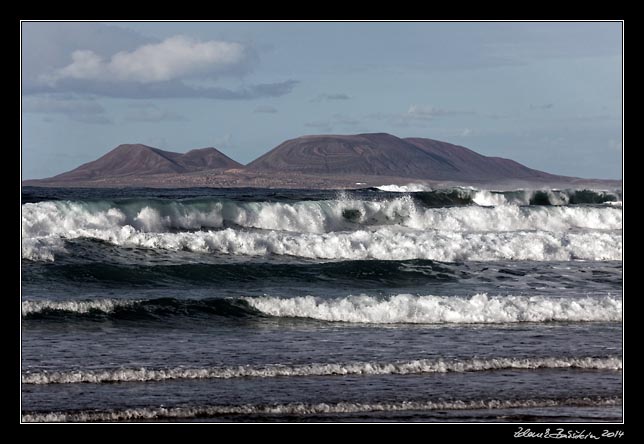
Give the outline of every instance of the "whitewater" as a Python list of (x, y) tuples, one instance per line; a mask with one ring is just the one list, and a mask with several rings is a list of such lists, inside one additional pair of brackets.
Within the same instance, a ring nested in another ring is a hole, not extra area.
[(523, 206), (506, 204), (493, 207), (474, 205), (439, 208), (426, 208), (416, 200), (408, 196), (375, 201), (348, 199), (291, 203), (271, 202), (234, 202), (202, 199), (188, 202), (142, 200), (82, 202), (67, 201), (28, 203), (22, 207), (22, 253), (24, 258), (35, 260), (54, 260), (57, 253), (64, 252), (64, 240), (82, 238), (97, 239), (118, 245), (200, 252), (218, 252), (235, 255), (259, 255), (272, 254), (324, 259), (404, 259), (419, 258), (445, 261), (507, 259), (530, 260), (584, 259), (617, 260), (621, 255), (622, 210), (611, 206)]

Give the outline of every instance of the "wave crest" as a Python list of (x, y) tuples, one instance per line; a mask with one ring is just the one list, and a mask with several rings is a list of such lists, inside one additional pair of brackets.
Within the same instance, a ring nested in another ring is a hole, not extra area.
[(538, 296), (491, 296), (479, 294), (469, 297), (400, 294), (388, 297), (377, 297), (361, 295), (338, 298), (324, 298), (309, 296), (286, 298), (267, 296), (232, 299), (225, 298), (191, 299), (159, 298), (139, 301), (111, 299), (104, 299), (89, 301), (22, 301), (23, 318), (38, 319), (63, 315), (84, 317), (91, 316), (131, 319), (162, 319), (172, 316), (214, 315), (228, 317), (260, 316), (264, 315), (292, 318), (306, 318), (324, 321), (384, 324), (398, 323), (439, 324), (451, 323), (460, 324), (480, 323), (484, 324), (530, 322), (588, 322), (592, 321), (613, 322), (620, 321), (622, 314), (622, 300), (613, 296), (566, 298)]
[(439, 324), (446, 323), (501, 323), (561, 321), (568, 322), (601, 321), (615, 322), (621, 320), (622, 312), (622, 300), (612, 297), (557, 298), (538, 296), (489, 296), (485, 294), (477, 294), (471, 297), (419, 296), (402, 294), (385, 298), (380, 298), (363, 295), (334, 299), (317, 298), (312, 296), (289, 298), (263, 297), (246, 299), (251, 307), (271, 316), (309, 318), (327, 321), (383, 324), (400, 323)]

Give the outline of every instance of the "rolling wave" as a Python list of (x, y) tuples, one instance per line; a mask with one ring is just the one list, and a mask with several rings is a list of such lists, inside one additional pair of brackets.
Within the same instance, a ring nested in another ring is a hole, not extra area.
[(412, 323), (419, 324), (486, 324), (532, 322), (590, 322), (594, 321), (613, 322), (620, 321), (622, 316), (622, 299), (610, 296), (596, 297), (562, 298), (539, 296), (489, 296), (481, 293), (468, 297), (399, 294), (388, 297), (377, 297), (362, 295), (337, 298), (322, 298), (310, 296), (282, 298), (268, 296), (239, 298), (182, 299), (162, 298), (137, 301), (106, 299), (87, 301), (22, 301), (22, 316), (26, 319), (55, 319), (62, 318), (130, 320), (163, 319), (174, 316), (199, 316), (252, 317), (270, 316), (284, 318), (305, 318), (323, 321), (380, 324)]
[(28, 238), (57, 236), (64, 237), (79, 237), (95, 231), (115, 231), (129, 226), (139, 232), (169, 232), (238, 227), (306, 233), (322, 233), (353, 230), (373, 226), (397, 225), (420, 230), (463, 231), (510, 231), (527, 230), (564, 231), (577, 228), (608, 230), (616, 230), (622, 228), (622, 211), (612, 207), (521, 207), (514, 205), (503, 205), (492, 208), (475, 206), (438, 208), (425, 208), (409, 195), (381, 201), (353, 200), (349, 199), (287, 203), (263, 202), (193, 201), (184, 202), (143, 199), (117, 203), (108, 201), (91, 202), (53, 201), (23, 204), (22, 210), (22, 236)]
[(485, 371), (515, 369), (527, 370), (548, 369), (585, 369), (617, 371), (622, 369), (622, 359), (618, 357), (597, 358), (593, 357), (562, 358), (549, 357), (545, 358), (495, 358), (462, 360), (422, 359), (404, 362), (389, 362), (316, 363), (299, 365), (276, 365), (220, 367), (148, 369), (144, 368), (122, 368), (98, 370), (46, 371), (27, 372), (22, 374), (22, 384), (63, 384), (86, 383), (143, 382), (183, 379), (215, 379), (293, 377), (348, 375), (398, 375)]
[(297, 416), (377, 412), (401, 412), (447, 410), (513, 409), (530, 408), (543, 408), (565, 406), (590, 407), (605, 406), (618, 406), (622, 404), (622, 397), (577, 397), (576, 398), (526, 399), (500, 400), (496, 399), (478, 400), (378, 402), (360, 403), (351, 402), (310, 404), (298, 403), (263, 405), (244, 404), (238, 405), (188, 406), (176, 407), (146, 407), (121, 410), (98, 411), (94, 410), (49, 412), (23, 412), (22, 417), (23, 422), (76, 422), (125, 421), (202, 418), (223, 416), (250, 415)]

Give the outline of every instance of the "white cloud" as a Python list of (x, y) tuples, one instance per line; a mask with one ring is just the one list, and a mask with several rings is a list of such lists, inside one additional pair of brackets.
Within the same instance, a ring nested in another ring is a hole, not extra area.
[(259, 56), (253, 45), (220, 40), (200, 41), (186, 36), (174, 36), (161, 41), (143, 36), (133, 31), (114, 26), (107, 26), (95, 23), (81, 23), (25, 22), (22, 27), (23, 42), (22, 57), (22, 96), (45, 95), (78, 95), (135, 99), (158, 99), (191, 98), (229, 100), (243, 100), (282, 96), (290, 93), (299, 83), (295, 78), (267, 83), (229, 82), (224, 86), (214, 82), (224, 75), (240, 81), (259, 64)]
[(72, 53), (72, 63), (64, 68), (60, 69), (55, 77), (62, 78), (67, 78), (86, 79), (97, 78), (102, 75), (106, 70), (102, 57), (89, 50), (77, 50)]
[(208, 41), (202, 42), (181, 35), (168, 38), (161, 42), (143, 45), (131, 51), (121, 51), (107, 59), (90, 50), (77, 50), (72, 53), (72, 63), (52, 73), (41, 77), (47, 84), (54, 85), (62, 79), (91, 80), (148, 83), (168, 81), (185, 77), (215, 75), (242, 69), (250, 56), (249, 51), (241, 43), (220, 41)]
[(471, 129), (467, 128), (464, 128), (462, 132), (459, 134), (463, 137), (469, 136), (472, 133)]

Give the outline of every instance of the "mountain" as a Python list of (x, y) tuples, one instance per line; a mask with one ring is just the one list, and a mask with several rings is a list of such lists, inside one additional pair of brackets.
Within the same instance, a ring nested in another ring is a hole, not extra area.
[(416, 138), (403, 139), (384, 133), (375, 134), (306, 136), (286, 141), (267, 153), (247, 165), (248, 169), (260, 172), (294, 172), (316, 175), (355, 175), (405, 177), (418, 179), (443, 180), (487, 181), (505, 179), (553, 179), (561, 177), (531, 169), (509, 159), (483, 156), (467, 148), (430, 139)]
[(401, 138), (385, 133), (351, 135), (321, 135), (305, 136), (286, 141), (245, 166), (231, 159), (214, 148), (195, 149), (184, 154), (166, 151), (139, 144), (120, 145), (100, 158), (70, 171), (50, 178), (23, 181), (23, 185), (81, 187), (229, 187), (304, 188), (319, 189), (369, 187), (390, 184), (406, 185), (412, 182), (423, 182), (432, 186), (472, 185), (505, 188), (552, 186), (619, 187), (622, 182), (558, 176), (532, 169), (509, 159), (484, 156), (464, 147), (426, 138)]
[(450, 164), (459, 171), (452, 177), (459, 177), (483, 180), (493, 180), (509, 178), (520, 179), (560, 179), (564, 177), (554, 175), (530, 168), (510, 159), (484, 156), (464, 147), (448, 143), (425, 138), (405, 138), (404, 140), (418, 147), (434, 158)]
[(184, 154), (166, 151), (140, 144), (122, 144), (96, 160), (82, 165), (71, 171), (52, 177), (47, 181), (83, 181), (119, 177), (149, 175), (169, 173), (182, 174), (200, 171), (217, 169), (224, 170), (234, 168), (242, 168), (243, 166), (212, 147), (192, 150)]

